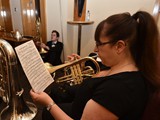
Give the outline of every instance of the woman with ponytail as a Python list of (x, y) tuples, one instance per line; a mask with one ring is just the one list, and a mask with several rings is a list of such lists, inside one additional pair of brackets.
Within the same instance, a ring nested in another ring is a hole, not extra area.
[(128, 13), (115, 14), (100, 22), (96, 29), (95, 34), (95, 50), (102, 61), (103, 64), (110, 67), (110, 69), (99, 72), (98, 74), (89, 79), (84, 81), (80, 86), (75, 98), (72, 103), (71, 108), (64, 111), (56, 104), (54, 102), (45, 92), (37, 93), (31, 90), (30, 92), (31, 96), (34, 101), (43, 105), (48, 106), (50, 114), (54, 119), (59, 120), (72, 120), (70, 119), (81, 120), (139, 120), (142, 118), (144, 110), (148, 100), (149, 94), (148, 86), (153, 86), (158, 87), (159, 85), (158, 67), (157, 62), (158, 55), (157, 53), (158, 49), (159, 35), (158, 29), (154, 19), (150, 14), (144, 11), (139, 11), (132, 15)]

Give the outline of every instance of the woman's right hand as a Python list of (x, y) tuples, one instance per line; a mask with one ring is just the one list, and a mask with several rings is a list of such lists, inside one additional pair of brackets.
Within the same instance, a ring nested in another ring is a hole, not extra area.
[(67, 55), (68, 61), (72, 62), (72, 61), (82, 58), (77, 54), (74, 53), (72, 54), (68, 56)]

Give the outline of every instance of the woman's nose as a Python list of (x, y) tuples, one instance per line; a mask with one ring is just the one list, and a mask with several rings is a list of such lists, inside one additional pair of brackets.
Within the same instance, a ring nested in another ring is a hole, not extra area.
[(94, 52), (98, 52), (98, 49), (95, 45), (94, 50)]

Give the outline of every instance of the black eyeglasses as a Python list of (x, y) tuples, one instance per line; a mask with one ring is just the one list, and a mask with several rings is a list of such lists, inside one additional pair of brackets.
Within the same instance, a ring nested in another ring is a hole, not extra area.
[(100, 46), (108, 44), (113, 43), (112, 41), (107, 41), (109, 42), (100, 43), (102, 42), (96, 42), (96, 47), (98, 48)]

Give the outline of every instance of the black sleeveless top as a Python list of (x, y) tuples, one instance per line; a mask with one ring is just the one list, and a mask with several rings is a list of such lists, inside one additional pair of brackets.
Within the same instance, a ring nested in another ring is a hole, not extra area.
[(117, 116), (119, 117), (119, 120), (140, 120), (142, 116), (148, 97), (148, 92), (146, 83), (144, 78), (141, 74), (140, 72), (123, 72), (121, 73), (115, 74), (110, 76), (94, 78), (89, 79), (84, 81), (81, 85), (77, 93), (74, 101), (72, 105), (72, 118), (76, 120), (80, 120), (84, 108), (88, 100), (92, 99), (96, 102), (100, 104)]

